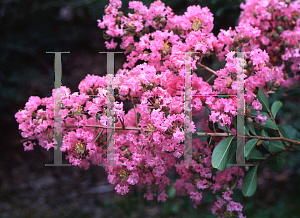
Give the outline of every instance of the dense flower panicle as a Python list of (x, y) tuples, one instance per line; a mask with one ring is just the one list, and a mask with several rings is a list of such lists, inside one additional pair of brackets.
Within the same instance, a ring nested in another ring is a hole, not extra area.
[[(22, 137), (32, 140), (37, 139), (39, 145), (48, 150), (56, 145), (55, 133), (57, 128), (54, 100), (61, 96), (61, 111), (63, 140), (61, 150), (67, 153), (66, 157), (72, 165), (88, 168), (90, 164), (104, 164), (108, 157), (108, 145), (113, 143), (115, 151), (115, 166), (104, 166), (108, 174), (108, 181), (114, 186), (117, 193), (123, 195), (129, 192), (129, 185), (136, 185), (148, 190), (143, 196), (149, 200), (167, 201), (166, 187), (171, 184), (167, 173), (178, 163), (183, 165), (175, 168), (180, 177), (174, 184), (177, 195), (189, 195), (194, 202), (195, 209), (201, 203), (203, 190), (210, 189), (214, 192), (222, 191), (222, 196), (212, 205), (212, 213), (220, 217), (235, 216), (242, 218), (242, 205), (232, 201), (233, 189), (241, 189), (244, 173), (238, 166), (213, 173), (211, 161), (213, 149), (223, 138), (217, 137), (212, 144), (197, 138), (192, 139), (192, 166), (184, 166), (185, 143), (185, 131), (196, 133), (196, 124), (185, 115), (187, 66), (186, 53), (190, 51), (191, 87), (192, 100), (191, 107), (193, 112), (203, 113), (201, 119), (206, 125), (201, 130), (210, 131), (208, 121), (217, 122), (236, 135), (236, 130), (233, 124), (233, 117), (237, 115), (237, 95), (240, 81), (244, 81), (245, 106), (257, 110), (256, 123), (264, 125), (267, 117), (259, 112), (262, 108), (261, 103), (256, 99), (257, 87), (266, 92), (274, 90), (275, 84), (288, 84), (292, 81), (284, 79), (288, 64), (295, 74), (300, 68), (299, 40), (300, 36), (299, 1), (292, 2), (275, 0), (269, 1), (248, 0), (240, 6), (243, 9), (238, 26), (221, 31), (216, 38), (212, 33), (213, 25), (213, 16), (207, 7), (190, 6), (182, 16), (174, 15), (171, 9), (159, 0), (155, 1), (148, 8), (138, 1), (129, 1), (129, 7), (136, 13), (125, 15), (119, 10), (122, 5), (121, 0), (110, 0), (102, 20), (98, 20), (98, 26), (106, 30), (104, 36), (107, 49), (115, 49), (118, 45), (113, 38), (121, 38), (120, 48), (125, 50), (127, 60), (115, 76), (107, 75), (102, 77), (88, 74), (78, 85), (79, 92), (71, 93), (70, 89), (63, 87), (52, 91), (51, 97), (41, 99), (36, 96), (30, 97), (24, 108), (15, 114)], [(215, 72), (216, 78), (211, 85), (193, 72), (205, 57), (215, 55), (221, 60), (226, 59), (225, 67)], [(35, 142), (27, 141), (23, 143), (25, 151), (34, 149)], [(123, 108), (125, 99), (129, 101), (135, 106), (126, 113)], [(115, 96), (109, 97), (107, 86), (112, 81)], [(108, 124), (117, 128), (113, 137), (106, 128)], [(236, 55), (236, 51), (248, 52), (243, 59)], [(109, 101), (114, 103), (114, 111), (107, 111)], [(120, 127), (134, 127), (140, 130), (119, 129)], [(210, 113), (207, 120), (204, 115), (206, 108)]]
[(250, 25), (260, 29), (261, 33), (256, 42), (259, 46), (267, 51), (271, 58), (270, 62), (274, 65), (279, 66), (281, 70), (285, 71), (290, 62), (291, 64), (290, 68), (295, 75), (296, 80), (300, 76), (295, 74), (300, 70), (299, 62), (300, 62), (299, 50), (300, 44), (300, 3), (298, 0), (294, 1), (287, 0), (287, 1), (276, 0), (268, 1), (250, 0), (246, 0), (246, 4), (242, 3), (241, 6), (242, 11), (240, 16), (239, 25)]

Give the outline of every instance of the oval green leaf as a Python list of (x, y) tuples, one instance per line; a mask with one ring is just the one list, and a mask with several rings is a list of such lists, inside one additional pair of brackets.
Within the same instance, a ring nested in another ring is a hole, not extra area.
[(270, 109), (269, 110), (269, 105), (268, 100), (264, 92), (260, 89), (258, 91), (257, 97), (259, 101), (262, 105), (262, 110), (265, 111), (269, 111)]
[(270, 159), (270, 161), (268, 163), (269, 168), (273, 171), (279, 172), (280, 171), (284, 168), (285, 164), (285, 160), (284, 157), (280, 156), (282, 155), (278, 155)]
[(233, 167), (228, 164), (235, 164), (236, 162), (236, 155), (237, 145), (237, 141), (235, 140), (233, 141), (232, 142), (230, 146), (229, 152), (227, 160), (226, 168), (230, 168)]
[(255, 192), (257, 187), (257, 174), (258, 164), (252, 168), (246, 175), (244, 178), (242, 186), (242, 192), (244, 196), (248, 197), (252, 196)]
[(245, 157), (246, 157), (252, 152), (255, 147), (258, 140), (259, 139), (251, 139), (247, 141), (245, 145)]
[(256, 149), (252, 149), (254, 150), (247, 156), (246, 160), (256, 160), (254, 161), (258, 160), (261, 160), (265, 159), (262, 153)]
[(249, 124), (247, 124), (248, 127), (250, 131), (253, 135), (257, 135), (256, 134), (253, 123)]
[(220, 142), (214, 149), (212, 155), (212, 161), (211, 159), (212, 165), (215, 169), (216, 168), (221, 171), (224, 171), (226, 166), (227, 161), (230, 147), (230, 145), (234, 137), (235, 136), (230, 136), (232, 137), (228, 137)]
[(271, 109), (271, 113), (272, 113), (274, 120), (277, 113), (282, 106), (283, 105), (281, 101), (275, 101), (272, 105)]
[(283, 151), (284, 149), (285, 151), (285, 147), (283, 143), (279, 140), (273, 140), (275, 141), (270, 141), (269, 146), (268, 144), (268, 149), (272, 154)]
[(265, 125), (260, 125), (259, 128), (266, 128), (270, 129), (277, 130), (277, 127), (275, 123), (269, 118), (268, 117), (266, 121), (265, 119)]

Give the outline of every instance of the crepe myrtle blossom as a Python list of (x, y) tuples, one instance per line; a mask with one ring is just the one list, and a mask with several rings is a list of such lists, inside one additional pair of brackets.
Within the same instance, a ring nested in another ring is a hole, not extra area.
[[(112, 79), (112, 75), (101, 76), (87, 75), (78, 86), (79, 92), (74, 92), (63, 86), (58, 90), (53, 89), (52, 96), (41, 99), (37, 96), (31, 96), (23, 109), (15, 114), (22, 137), (26, 138), (23, 150), (32, 150), (37, 143), (48, 150), (53, 147), (57, 149), (55, 137), (55, 94), (60, 90), (62, 97), (60, 114), (62, 119), (62, 145), (61, 150), (72, 165), (87, 168), (92, 164), (104, 164), (108, 157), (107, 150), (109, 138), (114, 137), (115, 165), (104, 167), (108, 175), (108, 180), (114, 187), (118, 194), (124, 195), (130, 192), (130, 185), (136, 185), (147, 190), (143, 197), (152, 200), (156, 197), (158, 201), (166, 201), (168, 197), (167, 187), (171, 185), (170, 178), (166, 175), (176, 164), (176, 171), (179, 177), (173, 184), (178, 195), (188, 195), (194, 203), (195, 208), (201, 203), (203, 191), (209, 189), (218, 197), (212, 204), (212, 213), (221, 217), (230, 216), (243, 217), (241, 204), (232, 201), (232, 185), (236, 184), (234, 189), (242, 189), (243, 169), (236, 166), (214, 173), (211, 161), (213, 150), (224, 137), (216, 137), (213, 143), (196, 138), (192, 138), (192, 166), (184, 165), (185, 145), (185, 131), (196, 133), (196, 124), (185, 115), (186, 83), (186, 53), (191, 51), (191, 111), (200, 114), (204, 125), (200, 128), (207, 132), (212, 132), (207, 125), (209, 121), (225, 126), (235, 135), (236, 131), (232, 118), (237, 115), (237, 96), (239, 78), (245, 82), (245, 108), (253, 107), (258, 112), (254, 119), (256, 123), (264, 123), (267, 117), (259, 112), (263, 107), (257, 99), (257, 86), (268, 95), (271, 87), (277, 87), (288, 82), (286, 71), (289, 66), (294, 73), (299, 70), (299, 1), (268, 1), (246, 0), (245, 4), (241, 4), (242, 11), (238, 25), (228, 30), (221, 30), (217, 36), (213, 36), (213, 16), (207, 7), (189, 6), (183, 15), (175, 15), (171, 8), (158, 0), (152, 3), (149, 8), (138, 1), (129, 1), (129, 7), (135, 13), (126, 15), (120, 9), (123, 3), (119, 0), (110, 0), (102, 20), (98, 19), (98, 27), (105, 29), (104, 36), (107, 49), (115, 49), (119, 46), (126, 53), (126, 61), (113, 78), (114, 100), (114, 110), (111, 117), (108, 117), (108, 99), (107, 80)], [(215, 56), (226, 62), (224, 67), (215, 72), (202, 64), (202, 60), (210, 56)], [(194, 72), (201, 65), (209, 75), (214, 73), (215, 79), (205, 81)], [(116, 127), (114, 136), (109, 136), (106, 128), (108, 121), (113, 121)], [(130, 101), (134, 107), (125, 112), (124, 101)], [(243, 58), (237, 57), (235, 51), (249, 52)], [(209, 109), (208, 121), (204, 114)], [(220, 191), (222, 196), (217, 195)]]

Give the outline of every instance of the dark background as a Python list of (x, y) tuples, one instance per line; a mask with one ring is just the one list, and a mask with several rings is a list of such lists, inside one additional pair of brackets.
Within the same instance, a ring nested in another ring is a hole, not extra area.
[[(24, 106), (30, 96), (49, 97), (54, 87), (54, 54), (46, 54), (47, 51), (69, 51), (71, 54), (62, 54), (62, 84), (70, 88), (72, 92), (78, 91), (77, 85), (87, 74), (106, 75), (106, 55), (97, 52), (107, 51), (104, 45), (103, 32), (97, 25), (97, 19), (102, 19), (104, 8), (108, 1), (85, 0), (71, 1), (48, 1), (5, 0), (0, 2), (0, 97), (1, 130), (0, 175), (0, 217), (182, 217), (212, 217), (210, 210), (210, 201), (214, 200), (213, 195), (208, 192), (203, 194), (203, 203), (197, 211), (192, 207), (193, 203), (188, 197), (175, 196), (173, 187), (168, 190), (169, 198), (166, 202), (148, 201), (142, 198), (145, 191), (132, 186), (130, 193), (125, 196), (117, 195), (107, 180), (104, 168), (97, 166), (91, 166), (87, 171), (74, 166), (68, 167), (44, 167), (48, 163), (53, 163), (53, 150), (48, 151), (36, 145), (33, 151), (24, 151), (14, 114)], [(233, 197), (244, 205), (244, 214), (248, 217), (300, 217), (299, 180), (300, 173), (298, 152), (288, 155), (286, 168), (281, 172), (277, 173), (271, 172), (268, 167), (261, 167), (258, 179), (258, 188), (256, 194), (250, 198), (244, 198), (239, 190)], [(201, 0), (197, 1), (165, 0), (164, 3), (172, 8), (176, 14), (180, 15), (184, 13), (189, 5), (208, 6), (214, 15), (215, 21), (214, 33), (216, 36), (220, 28), (227, 29), (236, 25), (240, 11), (239, 6), (241, 0)], [(284, 105), (278, 116), (278, 121), (283, 124), (289, 124), (300, 130), (299, 97), (281, 97), (286, 91), (282, 88), (270, 98), (270, 102), (277, 100), (283, 101)], [(125, 57), (121, 54), (115, 54), (115, 72), (122, 67)], [(223, 65), (209, 58), (205, 63), (216, 70)], [(128, 1), (123, 1), (123, 11), (127, 11)], [(174, 172), (170, 172), (173, 183), (176, 177)], [(152, 1), (143, 1), (148, 7)], [(198, 71), (197, 75), (202, 75), (203, 71)], [(294, 88), (298, 88), (300, 84), (296, 84)]]

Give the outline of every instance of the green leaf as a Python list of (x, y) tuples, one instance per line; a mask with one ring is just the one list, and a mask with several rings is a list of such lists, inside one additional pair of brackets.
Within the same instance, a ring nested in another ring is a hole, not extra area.
[(257, 97), (259, 101), (262, 105), (262, 110), (267, 112), (271, 109), (269, 109), (269, 105), (268, 100), (264, 92), (260, 89), (258, 91)]
[(300, 89), (291, 89), (287, 91), (286, 90), (286, 95), (289, 96), (300, 97)]
[(236, 140), (232, 141), (232, 142), (230, 146), (228, 157), (228, 159), (227, 163), (226, 168), (230, 168), (233, 167), (228, 165), (230, 164), (235, 164), (236, 160), (236, 155), (237, 145), (237, 141)]
[(233, 119), (233, 124), (236, 130), (237, 128), (237, 116), (234, 116)]
[[(208, 106), (206, 106), (205, 109), (205, 116), (208, 121), (209, 121), (210, 109), (209, 111), (210, 107)], [(208, 110), (208, 108), (209, 108), (209, 109)]]
[[(292, 148), (298, 151), (300, 151), (300, 145), (295, 145), (290, 148)], [(300, 139), (292, 139), (299, 142), (300, 142)]]
[(247, 156), (246, 160), (261, 160), (265, 159), (261, 152), (256, 149), (252, 149), (254, 150)]
[(257, 110), (253, 109), (254, 110), (250, 110), (252, 111), (248, 114), (255, 117), (257, 116)]
[(265, 125), (261, 125), (260, 124), (259, 129), (264, 128), (275, 130), (277, 130), (277, 127), (275, 123), (269, 118), (268, 117), (266, 121), (265, 119)]
[(221, 171), (224, 171), (227, 162), (230, 146), (231, 143), (234, 137), (235, 136), (230, 136), (232, 137), (227, 137), (227, 138), (223, 140), (214, 148), (212, 156), (212, 165), (215, 169), (216, 168)]
[(244, 196), (248, 197), (252, 196), (255, 192), (257, 188), (257, 174), (258, 164), (252, 168), (246, 175), (244, 178), (242, 186), (242, 192)]
[(283, 127), (278, 125), (278, 128), (281, 133), (283, 137), (287, 137), (286, 134), (286, 133)]
[[(212, 121), (209, 121), (208, 124), (209, 129), (212, 131), (214, 131), (214, 129), (217, 130), (218, 128), (217, 129), (218, 125), (217, 123), (213, 123)], [(213, 128), (214, 125), (215, 128)]]
[(248, 127), (250, 131), (253, 135), (256, 135), (255, 128), (254, 130), (254, 126), (251, 122), (251, 124), (247, 124)]
[(296, 150), (296, 151), (300, 151), (300, 145), (295, 145), (290, 148), (292, 148)]
[(246, 136), (249, 136), (250, 134), (247, 128), (244, 128), (244, 132)]
[(225, 126), (221, 126), (219, 122), (217, 122), (218, 128), (219, 129), (223, 130), (223, 131), (227, 132), (227, 130)]
[(290, 125), (278, 125), (283, 128), (285, 132), (287, 138), (291, 139), (295, 139), (299, 138), (298, 139), (300, 138), (300, 134), (295, 128)]
[(283, 143), (279, 140), (273, 140), (275, 141), (270, 141), (269, 146), (268, 144), (268, 149), (272, 154), (285, 150), (285, 147)]
[[(138, 111), (137, 113), (137, 121), (139, 125), (141, 115)], [(167, 113), (168, 113), (170, 112), (166, 112), (166, 119), (167, 117)]]
[(255, 147), (257, 143), (258, 139), (251, 139), (247, 141), (245, 145), (245, 157), (247, 157), (251, 152), (252, 154), (252, 152)]
[(271, 113), (272, 113), (274, 120), (275, 118), (277, 113), (282, 106), (283, 105), (281, 101), (275, 101), (272, 105), (271, 109)]
[(270, 161), (268, 163), (269, 168), (273, 171), (277, 171), (276, 172), (280, 171), (284, 168), (285, 164), (285, 160), (284, 157), (280, 156), (282, 155), (278, 155), (270, 159)]
[(260, 110), (260, 114), (264, 116), (267, 116), (267, 118), (270, 118), (269, 114), (267, 112), (261, 111)]

